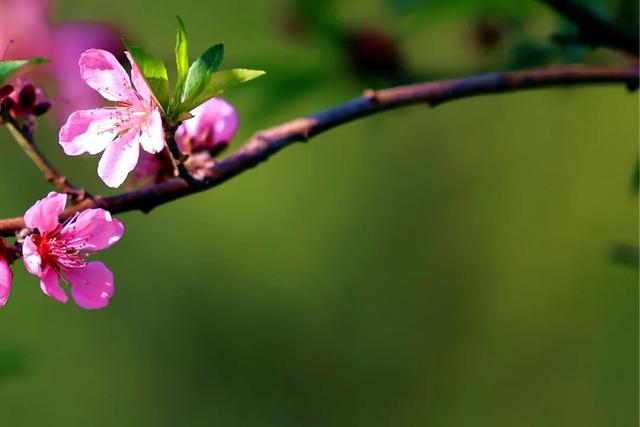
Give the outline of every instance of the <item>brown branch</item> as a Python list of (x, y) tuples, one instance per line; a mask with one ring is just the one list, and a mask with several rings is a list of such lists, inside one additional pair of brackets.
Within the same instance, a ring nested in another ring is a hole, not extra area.
[(45, 179), (62, 192), (69, 194), (74, 201), (80, 201), (88, 195), (85, 190), (74, 187), (67, 178), (58, 172), (49, 162), (44, 155), (38, 148), (29, 132), (21, 130), (20, 125), (7, 114), (2, 116), (8, 129), (11, 134), (22, 149), (43, 174)]
[[(297, 141), (305, 141), (318, 134), (354, 120), (380, 112), (416, 104), (439, 105), (443, 102), (485, 94), (513, 92), (528, 89), (586, 84), (613, 83), (624, 84), (631, 89), (638, 88), (638, 67), (606, 67), (573, 65), (546, 69), (487, 74), (454, 80), (429, 82), (377, 91), (367, 90), (363, 96), (333, 108), (302, 118), (297, 119), (257, 133), (241, 148), (209, 169), (207, 178), (192, 185), (180, 178), (174, 178), (162, 183), (109, 197), (95, 196), (65, 210), (63, 219), (85, 209), (98, 207), (106, 209), (115, 214), (135, 210), (147, 212), (155, 207), (179, 198), (214, 187), (264, 161), (276, 152)], [(10, 236), (24, 228), (23, 217), (0, 220), (0, 236)]]
[(598, 14), (576, 1), (572, 0), (540, 0), (575, 24), (578, 28), (578, 41), (593, 46), (604, 46), (624, 51), (633, 55), (638, 56), (638, 52), (640, 43), (640, 35), (637, 29), (632, 29)]

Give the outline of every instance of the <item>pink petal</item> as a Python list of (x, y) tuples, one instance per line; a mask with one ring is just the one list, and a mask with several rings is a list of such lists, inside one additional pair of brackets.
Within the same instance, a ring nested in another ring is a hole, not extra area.
[(115, 290), (113, 276), (112, 272), (101, 262), (91, 262), (84, 267), (65, 271), (65, 278), (71, 285), (73, 298), (78, 305), (85, 309), (98, 309), (106, 307)]
[(38, 276), (42, 275), (41, 266), (42, 262), (41, 257), (35, 244), (32, 239), (31, 235), (24, 240), (22, 247), (22, 254), (23, 262), (27, 271), (32, 274)]
[(40, 286), (43, 292), (48, 296), (62, 303), (66, 303), (68, 301), (68, 297), (64, 290), (61, 286), (59, 282), (60, 277), (56, 271), (51, 267), (47, 266), (43, 272), (40, 278)]
[(92, 252), (98, 251), (109, 247), (119, 241), (124, 232), (124, 228), (121, 222), (116, 219), (113, 219), (108, 211), (101, 209), (89, 209), (80, 213), (72, 220), (65, 224), (61, 232), (61, 237), (67, 245), (80, 250)]
[(85, 153), (96, 154), (104, 150), (110, 142), (115, 139), (120, 130), (116, 126), (118, 122), (119, 114), (115, 109), (103, 108), (104, 109), (84, 110), (76, 111), (69, 116), (66, 123), (61, 128), (59, 134), (59, 143), (63, 147), (65, 154), (74, 156)]
[(67, 197), (65, 194), (50, 192), (47, 197), (38, 201), (25, 213), (24, 218), (26, 226), (30, 228), (37, 228), (41, 234), (54, 230), (59, 224), (58, 218), (63, 211), (66, 203)]
[(4, 306), (8, 299), (11, 290), (12, 282), (12, 273), (8, 264), (5, 259), (0, 259), (0, 307)]
[(137, 163), (139, 154), (139, 149), (138, 136), (136, 130), (130, 130), (129, 132), (112, 142), (105, 150), (103, 155), (98, 165), (98, 174), (108, 187), (116, 188), (122, 184), (127, 177), (128, 173), (134, 169)]
[(131, 79), (137, 91), (148, 105), (152, 103), (157, 103), (153, 94), (142, 74), (137, 64), (134, 60), (129, 52), (125, 50), (125, 55), (126, 55), (131, 65)]
[(132, 104), (137, 102), (137, 95), (131, 86), (129, 77), (114, 55), (105, 50), (97, 49), (89, 49), (80, 56), (79, 64), (82, 77), (88, 85), (100, 93), (106, 99), (112, 101), (124, 101)]
[(222, 98), (214, 98), (204, 104), (209, 103), (208, 114), (214, 122), (214, 128), (212, 144), (227, 143), (233, 139), (238, 129), (239, 124), (239, 120), (237, 112), (233, 106)]
[(162, 120), (159, 110), (155, 109), (151, 114), (146, 126), (141, 129), (141, 133), (139, 139), (140, 144), (145, 151), (152, 154), (160, 152), (165, 147), (164, 130)]

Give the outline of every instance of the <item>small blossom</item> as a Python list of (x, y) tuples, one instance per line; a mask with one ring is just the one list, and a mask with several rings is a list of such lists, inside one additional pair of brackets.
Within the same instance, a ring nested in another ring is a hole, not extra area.
[[(215, 162), (213, 157), (225, 149), (236, 134), (238, 127), (238, 114), (234, 107), (222, 98), (213, 98), (191, 111), (192, 118), (186, 120), (178, 127), (175, 136), (178, 147), (183, 153), (190, 154), (186, 162), (187, 167), (194, 178), (201, 179), (205, 177), (207, 171)], [(174, 167), (171, 158), (166, 151), (153, 155), (141, 151), (138, 164), (134, 170), (132, 184), (137, 186), (148, 182), (157, 183), (162, 182), (175, 176)]]
[(183, 122), (176, 131), (176, 141), (182, 152), (189, 153), (193, 153), (204, 150), (209, 151), (213, 156), (226, 148), (237, 132), (239, 119), (237, 112), (233, 106), (222, 98), (213, 98), (194, 109), (190, 112), (193, 117)]
[(124, 226), (117, 220), (112, 218), (108, 211), (101, 209), (88, 209), (77, 214), (61, 224), (58, 219), (65, 207), (67, 196), (56, 192), (50, 192), (47, 197), (38, 201), (24, 215), (26, 227), (38, 230), (25, 239), (22, 249), (23, 261), (28, 272), (39, 277), (42, 291), (48, 296), (66, 304), (68, 296), (60, 284), (61, 279), (70, 285), (73, 298), (80, 307), (87, 309), (96, 309), (106, 307), (114, 293), (113, 274), (102, 262), (87, 262), (86, 257), (91, 253), (106, 249), (119, 241), (124, 232)]
[(6, 247), (4, 240), (0, 237), (0, 307), (2, 307), (6, 304), (11, 290), (12, 284), (12, 274), (11, 270), (9, 266), (9, 254)]
[(100, 49), (89, 49), (81, 55), (79, 63), (82, 77), (88, 85), (97, 91), (106, 99), (115, 102), (115, 107), (76, 111), (70, 115), (65, 125), (60, 129), (59, 140), (66, 154), (76, 156), (84, 153), (95, 154), (105, 151), (98, 165), (98, 174), (107, 185), (114, 188), (120, 186), (138, 162), (140, 147), (145, 151), (152, 154), (160, 152), (165, 146), (163, 125), (158, 103), (129, 52), (125, 52), (131, 64), (131, 79), (111, 53)]

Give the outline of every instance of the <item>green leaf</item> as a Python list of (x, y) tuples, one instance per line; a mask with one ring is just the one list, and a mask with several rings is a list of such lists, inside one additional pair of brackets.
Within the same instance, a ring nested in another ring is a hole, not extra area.
[(47, 58), (33, 58), (28, 60), (22, 60), (0, 61), (0, 84), (2, 84), (6, 81), (19, 69), (24, 66), (29, 65), (38, 65), (50, 62)]
[(189, 111), (201, 104), (214, 97), (221, 95), (224, 91), (256, 78), (260, 77), (265, 74), (265, 71), (248, 69), (233, 69), (216, 72), (211, 74), (208, 81), (202, 90), (194, 98), (187, 98), (181, 106), (181, 111)]
[(183, 22), (179, 16), (177, 16), (177, 22), (176, 43), (175, 50), (177, 74), (177, 80), (174, 99), (177, 101), (180, 99), (189, 68), (189, 63), (188, 46), (186, 29)]
[[(189, 68), (185, 83), (183, 92), (180, 98), (182, 102), (198, 98), (206, 86), (212, 73), (219, 70), (224, 54), (224, 46), (221, 44), (217, 44), (206, 50)], [(182, 111), (187, 111), (183, 109)]]
[(163, 108), (167, 108), (169, 100), (169, 85), (167, 71), (164, 63), (157, 57), (141, 48), (130, 43), (124, 39), (123, 42), (135, 61), (154, 95)]

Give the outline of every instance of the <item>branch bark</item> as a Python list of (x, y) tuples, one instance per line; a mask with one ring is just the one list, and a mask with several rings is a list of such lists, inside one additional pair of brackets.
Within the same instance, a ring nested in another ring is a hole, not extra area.
[(600, 15), (579, 3), (573, 0), (540, 0), (572, 22), (577, 26), (579, 31), (578, 38), (579, 42), (595, 46), (604, 46), (624, 51), (633, 55), (638, 56), (640, 41), (640, 35), (638, 31), (615, 22)]
[[(95, 196), (86, 199), (64, 211), (62, 218), (67, 218), (79, 211), (91, 208), (104, 208), (115, 214), (135, 210), (147, 212), (158, 206), (182, 197), (214, 187), (259, 164), (280, 150), (295, 142), (308, 140), (314, 136), (351, 121), (385, 111), (417, 104), (427, 104), (435, 106), (448, 101), (480, 95), (512, 92), (545, 87), (611, 83), (624, 84), (630, 89), (638, 88), (639, 71), (637, 67), (611, 67), (574, 65), (553, 68), (513, 72), (493, 73), (452, 80), (428, 82), (377, 91), (368, 90), (360, 97), (333, 108), (301, 118), (258, 132), (244, 145), (225, 159), (215, 163), (209, 170), (207, 178), (196, 183), (189, 183), (181, 178), (174, 178), (162, 183), (112, 196)], [(0, 236), (11, 236), (25, 227), (23, 217), (0, 220)]]
[(80, 201), (88, 195), (83, 189), (79, 189), (73, 186), (66, 177), (59, 173), (49, 162), (36, 145), (31, 137), (20, 130), (20, 126), (8, 116), (4, 118), (7, 128), (18, 144), (26, 154), (43, 174), (46, 180), (61, 191), (70, 195), (73, 201)]

